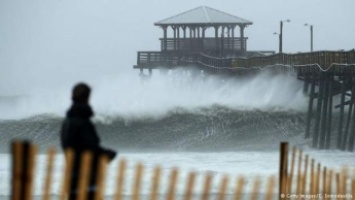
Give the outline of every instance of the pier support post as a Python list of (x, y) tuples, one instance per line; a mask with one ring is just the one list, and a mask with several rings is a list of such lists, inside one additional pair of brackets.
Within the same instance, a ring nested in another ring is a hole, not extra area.
[(328, 103), (329, 95), (328, 97), (329, 91), (329, 74), (326, 72), (325, 71), (324, 84), (323, 93), (322, 98), (323, 96), (323, 101), (321, 119), (321, 128), (320, 139), (320, 143), (319, 147), (320, 149), (324, 149), (325, 147), (326, 131), (327, 125), (327, 115)]
[(315, 123), (315, 131), (313, 136), (312, 147), (317, 149), (318, 145), (319, 131), (321, 115), (322, 107), (322, 100), (324, 84), (323, 77), (323, 72), (320, 72), (319, 77), (319, 85), (317, 98), (317, 107)]
[(353, 151), (354, 151), (355, 134), (355, 108), (354, 104), (355, 100), (355, 85), (353, 85), (352, 92), (352, 99), (351, 104), (353, 108), (352, 124), (351, 133), (350, 131), (349, 139), (348, 150), (352, 152)]
[[(343, 141), (341, 150), (346, 150), (346, 148), (348, 140), (350, 125), (352, 113), (353, 108), (353, 104), (355, 97), (354, 91), (354, 87), (351, 88), (353, 88), (352, 91), (351, 99), (350, 101), (348, 113), (346, 125), (344, 133)], [(351, 85), (355, 84), (354, 83), (352, 79), (350, 81)]]
[(312, 73), (310, 76), (311, 85), (311, 89), (309, 97), (309, 104), (307, 118), (306, 122), (306, 126), (305, 139), (310, 138), (310, 129), (312, 116), (313, 108), (313, 104), (315, 88), (315, 77)]
[(326, 132), (327, 130), (326, 136), (326, 140), (325, 149), (330, 149), (330, 141), (332, 126), (332, 117), (333, 97), (333, 86), (334, 74), (330, 74), (329, 77), (329, 84), (328, 95), (329, 99), (328, 104), (328, 114), (327, 125)]
[(339, 125), (338, 130), (337, 145), (337, 149), (341, 149), (342, 145), (343, 135), (343, 128), (344, 110), (345, 97), (346, 89), (345, 91), (346, 80), (344, 74), (342, 77), (341, 91), (340, 108)]

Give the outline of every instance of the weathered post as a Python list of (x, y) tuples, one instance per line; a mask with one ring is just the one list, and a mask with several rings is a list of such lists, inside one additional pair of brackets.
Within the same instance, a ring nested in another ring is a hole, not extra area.
[(329, 86), (328, 95), (329, 99), (328, 106), (328, 115), (326, 131), (326, 140), (325, 149), (330, 149), (330, 141), (332, 126), (332, 117), (333, 97), (333, 86), (334, 74), (330, 74), (329, 79)]
[(353, 105), (353, 109), (352, 114), (353, 112), (352, 121), (352, 126), (351, 131), (349, 136), (349, 140), (348, 149), (350, 151), (354, 151), (355, 134), (355, 108), (354, 103), (355, 99), (354, 95), (355, 97), (355, 86), (353, 86), (352, 94), (352, 98), (351, 105)]
[(47, 158), (47, 163), (46, 176), (44, 185), (43, 196), (43, 200), (50, 200), (52, 181), (52, 177), (55, 154), (56, 152), (54, 148), (50, 148), (48, 151)]
[(352, 181), (351, 185), (352, 185), (351, 193), (354, 198), (355, 196), (355, 178), (353, 178)]
[(306, 126), (306, 130), (305, 137), (306, 139), (310, 137), (310, 129), (312, 116), (313, 108), (313, 101), (315, 97), (314, 93), (315, 91), (315, 76), (312, 74), (310, 78), (311, 82), (311, 89), (309, 97), (309, 104), (307, 117)]
[(323, 78), (323, 74), (322, 71), (319, 75), (319, 85), (317, 99), (318, 97), (317, 103), (317, 107), (315, 123), (315, 131), (313, 137), (312, 147), (315, 148), (318, 146), (319, 132), (320, 122), (322, 110), (322, 100), (324, 84)]
[(35, 166), (35, 159), (36, 147), (27, 141), (22, 142), (18, 141), (12, 142), (12, 160), (13, 158), (12, 165), (12, 188), (11, 193), (12, 191), (11, 200), (26, 200), (30, 199), (32, 195), (33, 177), (34, 170)]
[(286, 142), (282, 142), (280, 145), (280, 159), (279, 184), (280, 182), (279, 189), (279, 199), (286, 199), (287, 183), (287, 172), (288, 154), (288, 143)]
[(14, 200), (18, 200), (22, 197), (20, 197), (23, 192), (23, 188), (22, 190), (23, 185), (22, 181), (23, 167), (23, 157), (24, 159), (23, 152), (23, 144), (19, 142), (13, 142), (12, 145), (11, 149), (12, 155), (12, 185), (11, 194), (12, 192), (11, 199)]
[[(355, 87), (353, 87), (351, 98), (349, 106), (348, 114), (347, 119), (346, 125), (344, 133), (343, 142), (341, 150), (346, 150), (346, 148), (348, 140), (350, 125), (352, 113), (353, 108), (353, 104), (355, 97), (355, 89), (354, 89)], [(354, 83), (353, 80), (349, 81), (353, 84)]]
[(342, 76), (341, 93), (340, 108), (339, 125), (338, 130), (337, 145), (337, 149), (341, 149), (343, 137), (343, 127), (344, 111), (345, 95), (346, 91), (345, 88), (346, 80), (344, 75)]
[(329, 95), (328, 97), (329, 83), (329, 75), (330, 74), (326, 73), (324, 79), (324, 85), (322, 98), (324, 99), (322, 107), (321, 123), (320, 143), (319, 146), (320, 149), (324, 149), (325, 147), (326, 128), (327, 126), (327, 115), (328, 101)]

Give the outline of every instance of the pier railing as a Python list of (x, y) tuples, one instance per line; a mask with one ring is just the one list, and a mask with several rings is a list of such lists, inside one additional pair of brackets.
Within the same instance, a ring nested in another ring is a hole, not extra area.
[[(279, 181), (273, 176), (269, 177), (264, 185), (259, 177), (249, 181), (245, 176), (238, 177), (222, 176), (219, 182), (218, 192), (214, 194), (218, 200), (230, 199), (226, 196), (231, 196), (235, 200), (245, 199), (245, 196), (252, 200), (262, 199), (271, 200), (276, 198), (281, 199), (308, 199), (312, 198), (317, 199), (353, 199), (355, 196), (355, 174), (351, 175), (351, 166), (341, 169), (331, 169), (321, 165), (300, 150), (294, 147), (291, 156), (289, 156), (288, 143), (281, 143), (280, 150)], [(11, 196), (11, 200), (28, 200), (32, 199), (36, 165), (36, 155), (37, 147), (27, 142), (14, 142), (12, 146), (12, 174), (11, 185), (12, 183)], [(201, 182), (197, 182), (197, 177), (202, 174), (191, 170), (184, 185), (184, 200), (197, 199), (206, 200), (211, 199), (211, 193), (212, 181), (214, 177), (211, 173), (202, 173), (203, 178)], [(159, 199), (162, 178), (167, 179), (166, 192), (163, 196), (168, 200), (175, 200), (177, 183), (179, 179), (179, 172), (178, 168), (172, 168), (166, 177), (161, 176), (163, 171), (160, 166), (156, 166), (151, 174), (149, 199), (154, 200)], [(90, 163), (92, 156), (90, 152), (84, 152), (81, 157), (81, 161), (79, 173), (79, 179), (77, 189), (77, 199), (84, 200), (88, 198), (86, 191), (88, 187), (90, 174)], [(72, 150), (68, 149), (65, 153), (65, 166), (63, 170), (59, 199), (64, 200), (68, 198), (73, 166), (74, 154)], [(47, 156), (47, 165), (45, 168), (45, 176), (42, 193), (44, 200), (51, 200), (54, 163), (56, 155), (55, 149), (49, 149)], [(96, 200), (104, 199), (107, 178), (107, 158), (101, 157), (98, 164), (98, 170), (96, 176), (96, 192), (94, 198)], [(113, 198), (117, 200), (124, 199), (124, 187), (127, 181), (130, 181), (126, 176), (127, 166), (127, 161), (120, 159), (116, 176), (109, 176), (115, 179), (116, 183), (115, 190)], [(141, 163), (137, 163), (135, 166), (133, 179), (131, 185), (131, 199), (136, 200), (141, 198), (142, 181), (145, 176), (145, 166)], [(199, 188), (203, 191), (196, 195), (195, 191)], [(246, 188), (245, 186), (248, 181), (252, 187)], [(277, 185), (279, 190), (275, 192)], [(298, 152), (298, 163), (296, 156)], [(229, 188), (233, 188), (231, 192)]]
[[(167, 38), (166, 40), (166, 44), (165, 42), (164, 38), (160, 38), (161, 44), (161, 50), (170, 51), (198, 52), (213, 51), (224, 49), (222, 50), (235, 51), (240, 51), (242, 50), (242, 45), (241, 38), (237, 37), (233, 38), (223, 37), (225, 38), (218, 38), (216, 41), (216, 38), (210, 38), (206, 37), (204, 38), (175, 38), (177, 39), (171, 38)], [(244, 38), (244, 44), (243, 42), (244, 47), (243, 49), (246, 49), (246, 44), (247, 38)], [(165, 50), (165, 45), (166, 45), (166, 49)]]
[(198, 54), (180, 54), (164, 53), (157, 51), (148, 51), (146, 52), (138, 52), (137, 61), (137, 65), (133, 68), (143, 68), (147, 69), (162, 68), (171, 68), (175, 66), (180, 66), (196, 64), (199, 57)]
[(236, 72), (244, 70), (263, 69), (272, 66), (282, 68), (286, 70), (295, 70), (300, 73), (307, 73), (325, 71), (338, 73), (349, 72), (354, 73), (354, 67), (348, 67), (343, 65), (355, 64), (355, 50), (349, 51), (325, 51), (291, 54), (277, 54), (266, 56), (259, 56), (247, 58), (220, 58), (201, 53), (197, 54), (176, 54), (160, 52), (138, 52), (137, 63), (136, 68), (168, 68), (190, 64), (198, 65), (204, 69), (211, 71), (221, 71)]

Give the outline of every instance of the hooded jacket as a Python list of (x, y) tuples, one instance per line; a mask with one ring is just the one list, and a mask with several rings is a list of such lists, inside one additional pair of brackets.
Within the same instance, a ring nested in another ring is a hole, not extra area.
[(91, 108), (88, 104), (82, 104), (74, 103), (68, 111), (65, 119), (62, 126), (61, 133), (61, 144), (63, 149), (72, 148), (76, 152), (82, 152), (87, 150), (91, 151), (96, 154), (106, 154), (110, 160), (115, 157), (115, 153), (111, 150), (105, 149), (100, 146), (100, 140), (97, 134), (95, 127), (90, 119), (94, 114)]
[[(72, 200), (76, 199), (79, 175), (81, 156), (84, 151), (89, 151), (93, 153), (93, 158), (91, 163), (91, 167), (90, 186), (89, 192), (94, 192), (95, 190), (96, 177), (98, 168), (98, 159), (100, 155), (107, 155), (110, 161), (115, 157), (116, 153), (112, 150), (106, 149), (100, 146), (100, 140), (98, 136), (94, 125), (90, 119), (94, 114), (91, 108), (88, 104), (80, 104), (74, 103), (68, 111), (65, 119), (62, 125), (61, 134), (61, 145), (64, 150), (70, 148), (74, 150), (74, 163), (72, 171), (70, 196), (69, 199)], [(88, 199), (93, 199), (93, 193), (90, 194)]]
[(67, 113), (66, 118), (63, 123), (61, 133), (61, 144), (63, 149), (70, 148), (74, 149), (76, 151), (81, 151), (90, 150), (95, 152), (100, 150), (100, 140), (96, 132), (96, 130), (90, 119), (93, 115), (93, 112), (90, 106), (86, 104), (73, 104)]

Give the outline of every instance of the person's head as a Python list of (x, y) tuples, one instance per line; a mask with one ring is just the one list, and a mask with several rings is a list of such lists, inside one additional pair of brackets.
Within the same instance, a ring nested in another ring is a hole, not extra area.
[(87, 84), (83, 83), (79, 83), (75, 85), (72, 91), (72, 99), (73, 103), (87, 103), (89, 102), (89, 98), (91, 90), (89, 86)]

